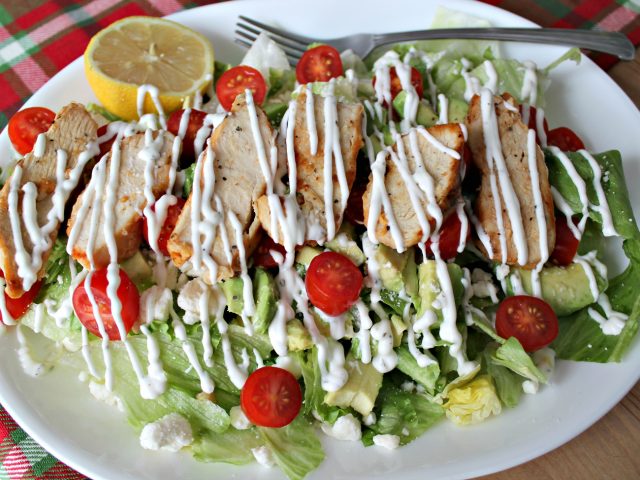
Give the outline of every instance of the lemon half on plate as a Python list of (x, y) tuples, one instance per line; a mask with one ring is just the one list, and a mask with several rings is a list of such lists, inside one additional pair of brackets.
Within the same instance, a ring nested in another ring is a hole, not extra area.
[[(181, 107), (186, 98), (204, 90), (211, 81), (214, 65), (214, 55), (212, 45), (208, 39), (194, 30), (172, 21), (151, 17), (136, 16), (123, 19), (98, 32), (91, 40), (84, 54), (85, 73), (91, 87), (98, 99), (107, 110), (127, 121), (137, 119), (137, 88), (148, 83), (158, 88), (160, 102), (166, 114)], [(145, 96), (144, 113), (158, 113), (150, 96)]]

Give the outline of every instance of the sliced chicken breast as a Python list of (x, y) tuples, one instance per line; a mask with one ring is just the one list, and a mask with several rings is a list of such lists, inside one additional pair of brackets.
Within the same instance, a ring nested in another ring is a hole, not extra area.
[[(17, 256), (21, 250), (27, 256), (21, 255), (36, 269), (36, 275), (27, 280), (27, 284), (41, 278), (44, 272), (44, 268), (64, 216), (64, 208), (71, 193), (81, 179), (83, 171), (90, 169), (93, 157), (99, 152), (96, 141), (98, 125), (82, 105), (71, 103), (60, 110), (48, 131), (37, 141), (33, 151), (19, 161), (11, 177), (7, 179), (0, 193), (0, 267), (4, 273), (6, 285), (6, 294), (13, 298), (20, 297), (24, 292), (24, 283), (19, 271)], [(11, 225), (10, 195), (13, 184), (17, 193), (17, 220), (20, 231), (19, 237), (15, 235)], [(29, 208), (36, 212), (30, 229), (25, 223), (25, 217), (32, 217), (23, 210), (26, 192), (36, 200)], [(35, 226), (41, 233), (33, 235)]]
[[(491, 253), (479, 240), (478, 245), (490, 259), (499, 262), (506, 258), (506, 265), (519, 265), (518, 257), (520, 252), (521, 267), (534, 268), (541, 260), (546, 261), (541, 254), (540, 230), (536, 214), (536, 203), (533, 189), (539, 189), (546, 227), (547, 252), (552, 252), (555, 244), (555, 221), (553, 200), (548, 177), (548, 172), (540, 146), (535, 145), (535, 166), (538, 176), (537, 185), (533, 185), (529, 164), (528, 143), (528, 127), (523, 123), (515, 101), (510, 95), (504, 93), (503, 97), (493, 96), (493, 105), (484, 108), (493, 108), (500, 142), (499, 148), (508, 174), (508, 183), (501, 181), (498, 173), (496, 159), (491, 160), (495, 168), (491, 169), (487, 158), (488, 154), (482, 116), (482, 98), (477, 95), (472, 98), (466, 121), (473, 161), (482, 174), (480, 189), (474, 208), (480, 223), (487, 235), (491, 245)], [(491, 178), (494, 171), (495, 187), (499, 197), (506, 249), (506, 255), (503, 255), (500, 225), (499, 227)], [(514, 211), (512, 206), (517, 204), (504, 200), (510, 193), (503, 190), (505, 186), (511, 188), (517, 200), (518, 211)], [(517, 242), (526, 244), (526, 256), (517, 247)], [(514, 225), (511, 221), (519, 216), (521, 221)]]
[[(210, 139), (211, 158), (207, 160), (207, 149), (200, 158), (198, 166), (201, 170), (199, 192), (194, 188), (180, 216), (168, 243), (168, 249), (175, 265), (193, 275), (202, 276), (209, 284), (233, 276), (241, 267), (237, 234), (241, 234), (245, 255), (249, 257), (260, 238), (259, 222), (254, 213), (254, 204), (265, 192), (266, 183), (261, 169), (256, 142), (253, 135), (249, 110), (244, 96), (238, 96), (228, 117), (214, 130)], [(274, 133), (266, 115), (259, 107), (255, 107), (261, 139), (267, 160), (274, 143)], [(194, 208), (200, 223), (199, 241), (204, 265), (194, 269), (192, 258), (194, 254), (192, 230)], [(216, 264), (217, 278), (210, 278), (211, 269), (205, 266), (212, 261)], [(206, 239), (207, 232), (215, 232), (215, 237), (208, 243)], [(206, 188), (212, 188), (213, 197), (207, 199)], [(215, 197), (219, 198), (219, 205), (216, 205)], [(211, 213), (207, 219), (205, 212)], [(196, 193), (200, 199), (197, 203)], [(232, 220), (234, 215), (237, 223)]]
[[(115, 211), (113, 212), (115, 221), (115, 237), (119, 262), (131, 257), (138, 251), (142, 238), (142, 213), (147, 203), (144, 192), (145, 184), (145, 171), (148, 161), (154, 161), (152, 173), (153, 182), (152, 191), (156, 198), (165, 192), (168, 187), (172, 156), (173, 134), (166, 132), (152, 132), (150, 138), (144, 133), (138, 133), (122, 139), (121, 144), (118, 173)], [(105, 217), (104, 207), (109, 183), (110, 171), (113, 161), (111, 152), (103, 160), (103, 185), (100, 189), (99, 164), (94, 169), (91, 181), (74, 205), (67, 228), (71, 250), (71, 256), (86, 268), (91, 268), (91, 255), (93, 258), (93, 265), (96, 269), (106, 267), (111, 261), (104, 233)], [(89, 247), (93, 225), (93, 247), (89, 255)], [(94, 206), (98, 206), (100, 212), (92, 215)]]
[[(392, 210), (395, 221), (401, 234), (404, 249), (416, 245), (421, 241), (424, 234), (423, 225), (411, 199), (410, 191), (404, 178), (402, 168), (410, 175), (417, 188), (419, 202), (431, 229), (434, 225), (433, 208), (428, 206), (434, 201), (444, 215), (451, 208), (460, 195), (461, 177), (463, 166), (464, 135), (458, 123), (433, 126), (428, 129), (419, 128), (401, 136), (401, 143), (393, 146), (394, 156), (387, 155), (384, 185)], [(393, 237), (393, 232), (388, 213), (382, 207), (375, 223), (375, 234), (378, 241), (394, 249), (400, 249)], [(363, 205), (365, 224), (371, 225), (369, 216), (375, 214), (372, 207), (372, 198), (374, 194), (374, 178), (372, 173), (363, 198)], [(431, 178), (433, 193), (433, 197), (430, 202), (427, 193), (429, 189), (425, 185), (424, 174)]]
[[(313, 95), (313, 117), (315, 121), (315, 137), (317, 148), (314, 154), (311, 143), (314, 129), (309, 126), (306, 113), (307, 93), (303, 91), (296, 100), (296, 107), (294, 137), (294, 146), (297, 175), (297, 197), (300, 210), (307, 226), (306, 240), (318, 240), (326, 237), (327, 225), (325, 202), (324, 160), (326, 135), (325, 128), (325, 98)], [(363, 105), (337, 102), (337, 131), (339, 135), (339, 146), (345, 173), (346, 183), (350, 191), (355, 179), (358, 152), (363, 145), (362, 130)], [(332, 179), (334, 231), (337, 232), (343, 220), (344, 209), (341, 204), (341, 187), (334, 162)], [(257, 201), (257, 214), (263, 229), (273, 238), (271, 216), (267, 196), (264, 196)], [(279, 234), (276, 238), (283, 239), (283, 235)]]

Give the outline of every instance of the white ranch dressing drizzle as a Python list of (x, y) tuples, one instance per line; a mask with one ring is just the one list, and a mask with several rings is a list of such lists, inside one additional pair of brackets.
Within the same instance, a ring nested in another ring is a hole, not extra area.
[(162, 105), (159, 98), (159, 89), (155, 86), (148, 84), (143, 84), (138, 87), (137, 92), (137, 113), (139, 118), (143, 117), (144, 113), (144, 104), (146, 95), (149, 94), (158, 113), (159, 122), (163, 130), (167, 129), (166, 119)]
[[(375, 324), (370, 325), (371, 320), (368, 312), (365, 313), (366, 308), (358, 307), (358, 312), (361, 324), (360, 329), (364, 329), (365, 333), (357, 333), (364, 339), (370, 337), (378, 341), (377, 350), (377, 354), (370, 360), (375, 369), (382, 373), (388, 372), (397, 366), (398, 360), (397, 355), (393, 349), (393, 338), (390, 321), (380, 302), (381, 301), (380, 292), (382, 283), (379, 275), (380, 267), (375, 257), (375, 248), (374, 243), (368, 237), (363, 235), (362, 240), (363, 252), (367, 259), (367, 276), (364, 283), (371, 288), (370, 301), (370, 309), (378, 316), (378, 320)], [(370, 345), (366, 345), (367, 356), (371, 357)]]
[(437, 95), (438, 101), (438, 114), (439, 112), (438, 124), (444, 124), (448, 123), (448, 98), (443, 94), (441, 93)]
[[(494, 200), (494, 204), (501, 245), (502, 262), (506, 263), (507, 256), (506, 235), (502, 218), (502, 211), (500, 197), (504, 198), (506, 209), (512, 229), (512, 237), (517, 253), (517, 263), (524, 266), (528, 260), (528, 246), (523, 224), (519, 201), (513, 187), (502, 151), (493, 99), (493, 95), (490, 90), (483, 88), (481, 92), (481, 108), (484, 140), (486, 147), (486, 158), (491, 174), (491, 187)], [(497, 171), (500, 188), (498, 193), (495, 177)]]
[(474, 65), (467, 59), (463, 57), (461, 59), (461, 69), (460, 73), (465, 81), (465, 87), (464, 98), (466, 102), (470, 102), (474, 95), (479, 94), (481, 87), (479, 79), (469, 73), (470, 68)]
[(456, 213), (461, 224), (460, 235), (457, 250), (458, 253), (462, 253), (464, 251), (469, 230), (469, 221), (464, 208), (465, 205), (463, 200), (460, 200), (456, 205)]
[(324, 99), (324, 135), (325, 133), (323, 174), (324, 184), (324, 200), (326, 227), (326, 240), (329, 241), (335, 237), (336, 226), (333, 202), (334, 191), (333, 186), (333, 168), (335, 162), (335, 172), (337, 177), (340, 190), (340, 212), (344, 211), (349, 195), (349, 189), (346, 177), (345, 168), (341, 150), (340, 135), (338, 125), (338, 118), (337, 103), (335, 95), (335, 81), (333, 78), (329, 83), (327, 94)]
[[(315, 113), (314, 98), (311, 84), (306, 84), (306, 101), (305, 105), (306, 109), (306, 119), (309, 138), (310, 151), (312, 155), (316, 155), (318, 147), (318, 138), (316, 126)], [(295, 110), (291, 117), (295, 118)], [(293, 143), (287, 143), (289, 144), (293, 147)]]
[(497, 93), (498, 79), (498, 75), (496, 71), (494, 66), (490, 60), (484, 60), (483, 64), (487, 77), (487, 81), (484, 85), (484, 88), (488, 88), (493, 94)]
[(589, 283), (589, 287), (594, 301), (597, 301), (600, 295), (599, 289), (593, 269), (595, 267), (601, 277), (607, 278), (607, 267), (596, 259), (596, 251), (591, 251), (584, 255), (575, 255), (574, 261), (582, 266), (586, 276), (587, 276)]
[(542, 148), (547, 148), (547, 135), (544, 127), (545, 115), (545, 111), (541, 107), (537, 107), (536, 116), (536, 132)]
[(602, 172), (596, 160), (590, 153), (583, 149), (578, 151), (588, 162), (593, 172), (593, 184), (598, 200), (598, 205), (591, 205), (592, 209), (599, 213), (602, 219), (602, 232), (605, 237), (618, 235), (613, 224), (612, 216), (608, 204), (601, 182)]
[(538, 230), (540, 259), (531, 273), (531, 277), (533, 294), (538, 297), (542, 297), (542, 290), (539, 275), (544, 265), (549, 257), (549, 247), (547, 237), (547, 225), (540, 183), (539, 173), (537, 163), (537, 154), (536, 135), (534, 130), (528, 129), (527, 146), (528, 167), (531, 180), (531, 187), (534, 203), (534, 208)]
[(200, 381), (200, 387), (204, 393), (212, 393), (215, 388), (215, 384), (206, 370), (202, 366), (200, 362), (195, 348), (187, 336), (186, 330), (184, 325), (175, 311), (172, 308), (171, 313), (173, 329), (177, 339), (180, 340), (183, 350), (190, 364), (198, 376)]
[(35, 157), (40, 158), (44, 155), (46, 148), (46, 144), (47, 140), (46, 133), (40, 133), (37, 137), (32, 152)]
[(6, 283), (4, 278), (0, 278), (0, 312), (2, 315), (2, 322), (1, 320), (0, 325), (4, 328), (2, 324), (11, 326), (17, 323), (13, 317), (8, 310), (6, 303), (5, 291)]
[(582, 216), (577, 229), (572, 228), (573, 223), (570, 218), (572, 216), (567, 214), (571, 209), (563, 198), (561, 202), (557, 201), (562, 198), (558, 191), (552, 186), (552, 192), (556, 205), (560, 208), (564, 208), (564, 204), (568, 206), (561, 210), (567, 217), (567, 222), (576, 239), (580, 240), (589, 216), (589, 210), (590, 204), (587, 192), (586, 183), (578, 173), (575, 167), (567, 155), (557, 147), (551, 146), (549, 148), (552, 153), (562, 164), (574, 185), (577, 191), (582, 207)]
[(528, 125), (530, 113), (530, 105), (535, 105), (537, 101), (537, 88), (538, 82), (536, 70), (537, 67), (535, 63), (531, 61), (525, 61), (523, 64), (525, 68), (525, 73), (524, 73), (522, 89), (521, 88), (520, 96), (523, 100), (528, 98), (528, 104), (523, 104), (522, 113), (522, 120), (525, 125)]
[(623, 313), (613, 310), (608, 297), (605, 293), (601, 293), (597, 300), (598, 305), (602, 308), (604, 315), (594, 308), (589, 308), (588, 311), (589, 316), (598, 323), (599, 323), (603, 334), (617, 336), (621, 333), (629, 316)]

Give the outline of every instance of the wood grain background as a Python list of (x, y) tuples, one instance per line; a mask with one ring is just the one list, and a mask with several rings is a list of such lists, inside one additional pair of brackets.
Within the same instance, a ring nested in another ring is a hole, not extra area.
[[(571, 441), (559, 448), (545, 455), (520, 466), (492, 475), (481, 477), (481, 480), (610, 480), (629, 480), (640, 479), (640, 381), (619, 404), (593, 426)], [(610, 75), (625, 91), (640, 109), (640, 47), (636, 52), (635, 60), (630, 62), (620, 62), (609, 71)], [(640, 126), (635, 126), (636, 134), (640, 134)]]

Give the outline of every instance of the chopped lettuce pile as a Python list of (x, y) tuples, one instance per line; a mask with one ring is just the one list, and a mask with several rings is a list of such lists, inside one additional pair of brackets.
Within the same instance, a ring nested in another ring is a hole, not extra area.
[[(214, 394), (203, 394), (200, 381), (174, 331), (168, 310), (148, 325), (158, 344), (169, 388), (154, 400), (143, 399), (127, 353), (119, 341), (110, 343), (115, 379), (113, 393), (136, 431), (175, 412), (188, 421), (194, 438), (189, 448), (196, 459), (205, 462), (224, 462), (241, 465), (257, 460), (278, 465), (290, 479), (301, 479), (319, 466), (325, 457), (315, 427), (334, 437), (391, 448), (411, 442), (445, 418), (459, 425), (475, 424), (518, 404), (524, 392), (534, 393), (551, 375), (555, 358), (597, 362), (620, 362), (637, 332), (640, 307), (636, 286), (640, 285), (640, 237), (627, 192), (620, 153), (614, 150), (592, 155), (604, 173), (601, 183), (629, 263), (623, 273), (611, 279), (596, 272), (597, 289), (608, 296), (612, 309), (625, 315), (624, 324), (618, 333), (605, 332), (589, 310), (604, 312), (590, 291), (588, 277), (578, 262), (567, 267), (547, 266), (541, 272), (542, 297), (557, 311), (561, 332), (550, 347), (529, 355), (515, 338), (503, 339), (496, 333), (493, 321), (499, 300), (513, 292), (510, 277), (501, 286), (493, 268), (472, 245), (447, 265), (453, 286), (458, 316), (457, 326), (464, 339), (464, 357), (476, 365), (467, 375), (459, 376), (447, 343), (436, 337), (442, 314), (435, 301), (440, 289), (433, 259), (417, 262), (414, 248), (402, 254), (380, 244), (375, 249), (383, 286), (381, 295), (384, 311), (390, 318), (398, 366), (385, 375), (361, 360), (357, 315), (345, 314), (345, 334), (339, 342), (346, 353), (347, 383), (335, 393), (322, 390), (318, 353), (300, 317), (287, 324), (289, 352), (286, 368), (295, 373), (303, 388), (304, 399), (301, 413), (291, 425), (278, 429), (249, 426), (237, 419), (240, 392), (228, 376), (216, 324), (212, 324), (210, 333), (213, 349), (211, 366), (202, 365), (216, 385)], [(398, 45), (385, 55), (410, 56), (410, 64), (423, 73), (425, 95), (418, 108), (418, 122), (427, 127), (437, 123), (437, 94), (446, 95), (450, 122), (463, 122), (468, 106), (467, 75), (484, 85), (491, 81), (486, 61), (490, 61), (497, 74), (496, 92), (509, 92), (520, 102), (526, 68), (519, 60), (501, 58), (496, 43), (473, 41), (441, 41)], [(101, 340), (92, 336), (83, 350), (81, 326), (68, 301), (71, 279), (70, 260), (65, 250), (65, 238), (58, 240), (46, 266), (47, 274), (37, 302), (46, 304), (41, 318), (32, 308), (21, 323), (66, 348), (56, 360), (86, 371), (85, 355), (90, 355), (100, 372)], [(252, 274), (256, 311), (253, 335), (248, 335), (240, 322), (242, 279), (236, 278), (224, 282), (232, 353), (238, 363), (247, 357), (249, 373), (259, 366), (258, 358), (267, 366), (279, 362), (268, 337), (268, 327), (275, 314), (278, 293), (272, 273), (255, 267)], [(242, 62), (260, 69), (270, 88), (263, 108), (274, 126), (278, 128), (297, 83), (283, 52), (268, 37), (260, 37)], [(371, 58), (362, 60), (348, 50), (342, 54), (344, 68), (352, 73), (336, 81), (336, 95), (345, 102), (373, 101)], [(438, 319), (432, 327), (436, 345), (426, 353), (431, 361), (420, 366), (407, 343), (407, 318), (421, 315), (430, 308)], [(557, 155), (551, 148), (545, 151), (550, 181), (576, 215), (584, 211), (580, 196)], [(595, 261), (604, 262), (602, 220), (596, 209), (592, 209), (578, 253)], [(346, 222), (339, 234), (340, 240), (328, 243), (325, 248), (343, 253), (360, 265), (366, 260), (359, 230)], [(143, 294), (154, 286), (154, 258), (143, 250), (123, 266)], [(590, 205), (599, 205), (593, 186), (593, 171), (581, 154), (567, 153), (569, 159), (586, 183)], [(306, 245), (296, 254), (297, 270), (303, 277), (311, 259), (323, 249)], [(187, 339), (201, 358), (203, 354), (202, 324), (186, 325)], [(131, 332), (130, 343), (141, 359), (149, 355), (147, 337)], [(442, 27), (469, 23), (469, 19), (442, 11), (436, 19)], [(543, 106), (548, 70), (538, 70), (537, 105)], [(389, 127), (374, 116), (368, 116), (368, 123), (387, 133)], [(523, 289), (532, 294), (531, 282), (525, 271), (519, 271)], [(185, 196), (191, 189), (193, 168), (185, 170)], [(403, 95), (398, 95), (393, 105), (399, 117), (403, 115)], [(183, 318), (176, 288), (171, 307)], [(327, 84), (316, 83), (313, 91), (321, 96)], [(328, 332), (329, 324), (317, 316), (318, 326)], [(216, 63), (216, 77), (229, 66)], [(370, 288), (364, 288), (361, 297), (368, 304)], [(573, 51), (566, 58), (579, 58)], [(214, 98), (208, 108), (217, 107)]]

